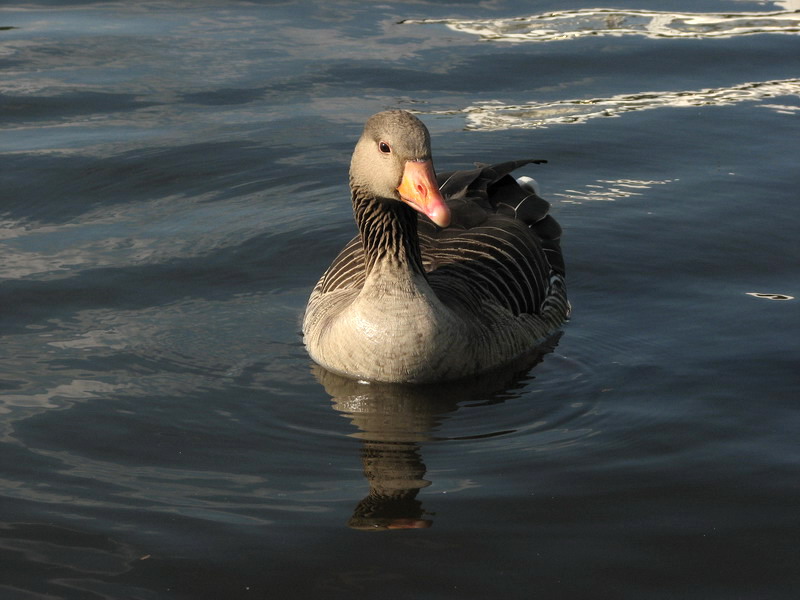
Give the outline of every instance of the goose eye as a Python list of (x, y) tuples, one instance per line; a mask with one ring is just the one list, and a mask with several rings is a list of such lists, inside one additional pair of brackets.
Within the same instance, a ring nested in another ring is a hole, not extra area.
[(385, 142), (382, 141), (379, 143), (379, 147), (380, 151), (387, 154), (391, 152), (391, 149), (389, 145)]

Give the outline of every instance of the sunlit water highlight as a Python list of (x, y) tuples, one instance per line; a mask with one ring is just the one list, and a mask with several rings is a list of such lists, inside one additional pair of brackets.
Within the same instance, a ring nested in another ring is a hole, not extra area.
[(686, 13), (640, 10), (624, 10), (608, 8), (557, 11), (526, 17), (484, 20), (457, 20), (439, 19), (405, 20), (405, 24), (443, 24), (455, 31), (476, 35), (485, 41), (504, 42), (546, 42), (561, 41), (590, 36), (605, 36), (616, 37), (634, 35), (652, 38), (727, 38), (741, 36), (771, 34), (794, 35), (800, 34), (800, 15), (795, 11), (711, 13), (694, 12)]
[[(466, 117), (467, 129), (482, 130), (532, 129), (559, 124), (582, 123), (598, 117), (616, 117), (628, 112), (664, 108), (682, 108), (704, 106), (723, 106), (743, 102), (751, 102), (786, 96), (800, 96), (800, 78), (776, 81), (750, 82), (725, 88), (715, 88), (692, 91), (650, 91), (631, 94), (622, 94), (606, 98), (567, 99), (554, 102), (514, 104), (509, 105), (497, 100), (486, 101), (454, 111), (431, 111), (431, 114), (462, 114)], [(792, 115), (797, 107), (765, 104), (759, 106)]]

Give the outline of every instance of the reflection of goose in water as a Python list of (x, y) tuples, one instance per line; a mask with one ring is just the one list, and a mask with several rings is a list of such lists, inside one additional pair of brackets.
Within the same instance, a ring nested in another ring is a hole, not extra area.
[(425, 479), (426, 469), (420, 447), (423, 442), (441, 439), (435, 434), (443, 422), (465, 402), (500, 403), (528, 380), (530, 369), (555, 347), (561, 334), (557, 334), (520, 361), (477, 377), (446, 384), (410, 385), (379, 383), (364, 384), (339, 376), (315, 365), (314, 373), (332, 399), (334, 409), (344, 414), (359, 431), (352, 436), (362, 440), (361, 457), (365, 476), (369, 484), (369, 494), (358, 503), (348, 524), (353, 529), (378, 530), (426, 528), (432, 525), (431, 513), (426, 512), (417, 496), (420, 490), (432, 484)]

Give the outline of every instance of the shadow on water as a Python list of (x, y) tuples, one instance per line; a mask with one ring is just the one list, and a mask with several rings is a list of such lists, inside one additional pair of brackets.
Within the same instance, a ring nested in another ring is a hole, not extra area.
[[(524, 357), (502, 368), (458, 381), (439, 384), (415, 385), (361, 382), (334, 374), (317, 365), (313, 367), (314, 375), (332, 398), (333, 408), (349, 419), (358, 432), (350, 434), (362, 441), (360, 454), (365, 476), (369, 484), (369, 494), (357, 504), (347, 524), (353, 529), (374, 531), (383, 530), (428, 528), (433, 524), (432, 513), (428, 513), (417, 498), (419, 491), (432, 484), (425, 479), (426, 469), (422, 454), (421, 443), (451, 439), (437, 434), (444, 422), (462, 407), (499, 404), (512, 397), (534, 376), (529, 372), (554, 350), (561, 335), (560, 331)], [(509, 433), (501, 431), (494, 433), (484, 432), (456, 439), (488, 437)]]

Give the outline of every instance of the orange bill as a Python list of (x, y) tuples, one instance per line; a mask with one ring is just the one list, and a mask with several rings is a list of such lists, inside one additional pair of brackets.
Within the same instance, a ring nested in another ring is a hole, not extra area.
[(408, 161), (405, 166), (401, 182), (397, 189), (403, 201), (419, 212), (427, 216), (439, 227), (446, 227), (450, 222), (450, 210), (445, 203), (438, 188), (431, 159), (424, 161)]

